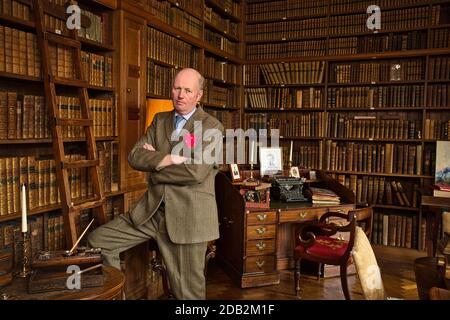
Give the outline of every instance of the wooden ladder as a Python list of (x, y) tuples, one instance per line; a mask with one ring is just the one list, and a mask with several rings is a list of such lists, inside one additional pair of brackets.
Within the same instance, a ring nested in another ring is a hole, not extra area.
[[(99, 177), (99, 164), (95, 139), (93, 131), (93, 121), (90, 115), (88, 104), (87, 81), (83, 79), (81, 61), (81, 45), (75, 30), (71, 30), (69, 37), (64, 36), (54, 33), (48, 32), (44, 24), (44, 9), (41, 0), (33, 0), (37, 38), (41, 54), (42, 75), (44, 83), (46, 103), (52, 135), (53, 150), (55, 154), (56, 174), (61, 198), (67, 247), (72, 247), (78, 237), (77, 232), (76, 217), (82, 210), (93, 209), (99, 226), (106, 222), (106, 210), (105, 199)], [(63, 126), (83, 126), (86, 139), (86, 160), (70, 161), (66, 160), (62, 130)], [(57, 77), (52, 74), (49, 50), (49, 42), (66, 46), (71, 50), (75, 79)], [(61, 118), (56, 99), (56, 86), (71, 87), (77, 89), (80, 105), (82, 118), (76, 119)], [(88, 168), (90, 180), (94, 196), (80, 201), (74, 201), (71, 196), (69, 181), (69, 170), (77, 168)]]

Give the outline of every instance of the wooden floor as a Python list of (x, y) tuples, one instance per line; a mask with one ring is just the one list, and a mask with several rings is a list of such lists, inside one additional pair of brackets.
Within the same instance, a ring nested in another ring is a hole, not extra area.
[[(426, 255), (425, 252), (420, 252), (416, 250), (382, 246), (374, 246), (374, 250), (381, 272), (384, 286), (388, 296), (398, 298), (409, 300), (418, 300), (418, 296), (413, 267), (413, 263), (414, 259)], [(288, 300), (297, 299), (294, 293), (293, 278), (293, 270), (282, 271), (280, 284), (255, 288), (242, 289), (232, 282), (226, 273), (215, 263), (211, 261), (208, 269), (207, 286), (207, 299), (228, 300), (262, 300), (266, 299), (275, 300)], [(339, 277), (329, 278), (317, 280), (316, 276), (306, 276), (302, 275), (301, 282), (302, 294), (302, 299), (307, 300), (344, 300)], [(363, 299), (362, 291), (356, 274), (348, 277), (348, 282), (351, 296), (353, 300), (359, 300)]]

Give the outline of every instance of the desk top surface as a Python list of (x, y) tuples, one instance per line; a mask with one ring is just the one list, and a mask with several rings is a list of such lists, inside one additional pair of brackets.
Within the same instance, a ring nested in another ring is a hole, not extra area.
[(27, 286), (28, 278), (24, 278), (14, 277), (12, 284), (0, 289), (0, 294), (5, 294), (9, 296), (9, 299), (18, 300), (106, 300), (114, 297), (121, 292), (124, 284), (124, 277), (123, 273), (113, 267), (103, 266), (103, 273), (105, 278), (103, 286), (97, 287), (86, 288), (78, 290), (67, 290), (36, 293), (31, 294), (27, 292)]
[(248, 208), (245, 210), (256, 211), (279, 210), (277, 209), (285, 210), (308, 209), (324, 208), (337, 207), (346, 206), (355, 207), (355, 204), (344, 203), (336, 204), (313, 204), (313, 203), (309, 201), (305, 202), (291, 202), (271, 201), (270, 203), (270, 207), (268, 208)]

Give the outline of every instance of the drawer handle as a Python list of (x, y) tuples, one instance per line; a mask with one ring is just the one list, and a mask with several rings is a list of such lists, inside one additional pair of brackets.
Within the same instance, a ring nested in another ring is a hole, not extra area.
[(258, 268), (262, 268), (264, 266), (265, 262), (266, 261), (256, 261), (256, 264)]
[(263, 221), (267, 218), (267, 214), (258, 214), (257, 217), (259, 221)]
[(256, 245), (257, 249), (261, 251), (262, 251), (266, 248), (266, 244), (265, 243), (261, 241), (262, 242), (258, 242)]
[(259, 235), (260, 233), (260, 235), (265, 233), (266, 232), (266, 228), (264, 227), (259, 227), (261, 228), (257, 228), (256, 230)]
[(305, 211), (303, 212), (299, 212), (298, 215), (300, 218), (301, 219), (305, 219), (307, 215), (307, 212)]

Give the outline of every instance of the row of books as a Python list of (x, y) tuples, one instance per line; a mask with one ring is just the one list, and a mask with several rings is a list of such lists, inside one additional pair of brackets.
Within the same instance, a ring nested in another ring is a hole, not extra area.
[[(0, 139), (41, 139), (50, 137), (47, 112), (45, 105), (45, 100), (43, 96), (23, 95), (13, 91), (0, 91)], [(112, 96), (111, 98), (93, 99), (89, 99), (90, 116), (93, 121), (94, 136), (99, 137), (109, 137), (118, 135), (118, 126), (117, 111)], [(56, 101), (61, 118), (80, 118), (81, 112), (80, 104), (78, 98), (65, 96), (58, 96)], [(84, 136), (84, 132), (81, 127), (73, 126), (67, 126), (62, 129), (63, 137), (74, 138)]]
[(389, 81), (424, 80), (425, 71), (425, 61), (420, 59), (407, 59), (409, 60), (388, 61), (341, 63), (333, 63), (330, 67), (329, 81), (332, 83), (353, 83), (357, 82), (366, 83)]
[(254, 44), (248, 43), (246, 47), (246, 58), (249, 60), (270, 59), (274, 59), (287, 57), (310, 56), (326, 56), (326, 40), (309, 40), (307, 41), (284, 41), (280, 43)]
[(445, 80), (450, 79), (450, 58), (448, 57), (442, 56), (438, 56), (436, 57), (430, 57), (429, 60), (428, 75), (428, 79), (443, 79)]
[(170, 97), (171, 96), (173, 80), (178, 69), (159, 65), (150, 60), (147, 63), (147, 93), (155, 95)]
[(295, 109), (310, 108), (317, 109), (321, 108), (323, 97), (322, 90), (312, 87), (310, 88), (301, 89), (279, 88), (245, 88), (245, 108), (261, 108), (268, 109), (266, 108), (283, 109)]
[(425, 139), (440, 140), (450, 140), (450, 135), (449, 137), (450, 129), (450, 120), (429, 119), (425, 119), (424, 136)]
[(240, 17), (242, 16), (240, 3), (232, 0), (209, 0), (209, 2), (213, 3), (224, 11), (229, 13), (233, 16), (236, 17)]
[(355, 193), (356, 203), (359, 205), (392, 205), (406, 207), (417, 208), (419, 204), (419, 196), (417, 184), (406, 181), (401, 182), (383, 177), (371, 176), (360, 176), (349, 174), (339, 174), (333, 173), (330, 175)]
[[(375, 212), (373, 217), (372, 238), (372, 244), (376, 244), (388, 246), (425, 250), (425, 243), (426, 223), (425, 219), (422, 220), (420, 226), (418, 226), (418, 218), (415, 214), (411, 216), (407, 215), (383, 214), (379, 212)], [(418, 249), (419, 237), (422, 247)]]
[(204, 41), (219, 49), (235, 56), (237, 56), (239, 47), (237, 42), (230, 41), (230, 40), (210, 30), (205, 29), (204, 36)]
[[(108, 38), (110, 25), (109, 19), (109, 15), (105, 13), (101, 14), (96, 14), (83, 8), (81, 10), (81, 15), (89, 19), (90, 23), (89, 27), (82, 26), (78, 33), (79, 36), (93, 41), (106, 44), (110, 43), (110, 39)], [(11, 0), (2, 0), (0, 3), (0, 13), (7, 15), (26, 21), (33, 21), (34, 13), (30, 8), (30, 6), (19, 1)], [(68, 32), (65, 20), (57, 18), (48, 14), (44, 14), (44, 24), (46, 28), (54, 32), (67, 35)], [(65, 1), (57, 0), (47, 0), (52, 4), (63, 7), (65, 6)]]
[(419, 134), (422, 130), (422, 122), (419, 120), (410, 120), (399, 118), (402, 116), (406, 117), (406, 114), (397, 114), (394, 116), (369, 116), (355, 116), (338, 113), (329, 113), (326, 118), (327, 122), (325, 126), (328, 137), (339, 138), (351, 138), (374, 139), (419, 139)]
[[(17, 214), (20, 210), (20, 186), (23, 184), (27, 185), (27, 192), (28, 208), (32, 209), (56, 204), (60, 202), (60, 196), (56, 179), (56, 167), (55, 160), (48, 156), (23, 156), (19, 157), (0, 157), (0, 175), (2, 178), (0, 181), (0, 216)], [(105, 192), (117, 191), (119, 186), (118, 147), (117, 142), (103, 142), (97, 144), (98, 154), (98, 158), (101, 164), (100, 172)], [(75, 168), (69, 170), (69, 175), (70, 191), (72, 198), (85, 198), (93, 195), (92, 185), (86, 168)], [(85, 155), (75, 154), (69, 154), (67, 160), (80, 160), (85, 159)]]
[[(28, 258), (30, 259), (40, 252), (45, 251), (49, 251), (64, 250), (68, 249), (66, 245), (66, 240), (64, 228), (64, 220), (62, 215), (53, 211), (53, 213), (36, 216), (28, 216), (28, 225), (30, 244), (30, 249)], [(18, 221), (12, 221), (0, 225), (0, 249), (9, 248), (13, 248), (14, 264), (17, 268), (23, 257), (21, 223)], [(80, 214), (75, 216), (75, 223), (78, 236), (82, 234), (92, 218), (92, 210), (83, 210)], [(107, 219), (110, 220), (118, 216), (121, 212), (121, 207), (120, 202), (113, 198), (108, 198), (106, 201), (106, 211)], [(80, 246), (87, 245), (87, 235), (81, 239)]]
[(181, 68), (186, 67), (199, 68), (199, 52), (189, 44), (176, 38), (150, 27), (149, 26), (147, 33), (148, 40), (147, 57), (159, 61)]
[(429, 35), (430, 43), (431, 48), (448, 48), (450, 45), (450, 39), (449, 37), (450, 33), (450, 29), (448, 28), (440, 28), (438, 29), (432, 29), (429, 31)]
[[(112, 88), (113, 84), (113, 74), (112, 70), (113, 66), (113, 58), (110, 56), (105, 56), (88, 52), (82, 51), (81, 54), (81, 60), (83, 73), (83, 77), (90, 85), (103, 87)], [(58, 64), (58, 69), (61, 62), (59, 58), (57, 58)], [(64, 65), (66, 66), (66, 62), (64, 58)], [(63, 56), (66, 57), (67, 55)]]
[[(299, 167), (304, 168), (317, 169), (321, 169), (321, 164), (323, 160), (323, 142), (321, 141), (317, 144), (297, 143), (299, 142), (295, 141), (293, 143), (292, 159), (292, 163)], [(280, 141), (280, 146), (282, 147), (283, 153), (282, 159), (285, 166), (288, 166), (290, 151), (290, 141)]]
[(205, 56), (204, 61), (204, 68), (203, 73), (205, 77), (221, 80), (228, 83), (237, 84), (238, 67), (236, 64), (225, 62), (227, 61), (221, 61), (213, 57), (209, 56)]
[(428, 86), (427, 105), (428, 107), (433, 108), (446, 108), (450, 106), (450, 84), (434, 84)]
[(280, 136), (289, 137), (317, 137), (322, 136), (325, 113), (314, 113), (309, 113), (300, 115), (284, 114), (272, 114), (268, 120), (268, 127), (274, 129), (279, 129)]
[(422, 145), (384, 144), (369, 144), (349, 142), (338, 142), (327, 139), (326, 144), (325, 158), (327, 159), (325, 169), (328, 170), (350, 171), (374, 173), (393, 173), (413, 175), (421, 173), (422, 159)]
[(414, 108), (423, 107), (424, 99), (424, 85), (398, 85), (396, 86), (378, 86), (336, 87), (328, 88), (328, 97), (327, 107), (331, 109), (350, 108)]
[(422, 49), (427, 48), (427, 36), (426, 32), (418, 31), (411, 31), (403, 34), (395, 34), (393, 33), (367, 36), (339, 38), (333, 38), (329, 39), (329, 44), (328, 55), (347, 55), (369, 53), (378, 53), (394, 51), (398, 51)]
[(206, 108), (205, 111), (213, 116), (221, 122), (225, 130), (226, 129), (235, 129), (239, 127), (239, 122), (240, 124), (239, 118), (239, 114), (238, 112), (234, 112), (217, 110)]
[(325, 14), (328, 10), (328, 1), (324, 0), (313, 1), (311, 0), (304, 1), (286, 0), (271, 1), (253, 3), (247, 2), (246, 13), (247, 22), (260, 21), (260, 20), (292, 17), (296, 17), (308, 15), (312, 15)]
[[(330, 12), (355, 11), (365, 11), (369, 6), (374, 4), (373, 1), (367, 0), (356, 1), (352, 0), (330, 0)], [(380, 0), (375, 4), (382, 8), (386, 8), (398, 6), (408, 5), (419, 4), (423, 3), (423, 0)]]
[(302, 62), (280, 63), (263, 64), (259, 66), (264, 79), (264, 84), (307, 84), (322, 83), (324, 74), (325, 65), (325, 61), (314, 61), (310, 62)]
[(167, 1), (153, 0), (138, 0), (150, 13), (154, 15), (163, 20), (159, 15), (167, 16), (166, 12), (169, 11), (171, 6), (180, 8), (189, 13), (195, 16), (200, 17), (202, 12), (203, 1), (199, 0), (171, 0)]
[(246, 26), (246, 37), (247, 41), (283, 40), (289, 40), (308, 37), (317, 37), (326, 36), (328, 32), (327, 17), (323, 18), (316, 18), (304, 20), (286, 21), (255, 24), (250, 24)]
[(206, 5), (204, 7), (204, 22), (208, 22), (220, 30), (221, 30), (225, 33), (235, 38), (239, 38), (239, 33), (238, 24), (234, 22), (230, 21), (230, 19), (223, 18), (217, 13), (213, 11), (214, 10)]
[(203, 95), (201, 101), (205, 103), (210, 103), (228, 107), (236, 107), (238, 104), (238, 97), (234, 92), (233, 88), (227, 87), (222, 87), (215, 85), (212, 80), (207, 80), (203, 90)]

